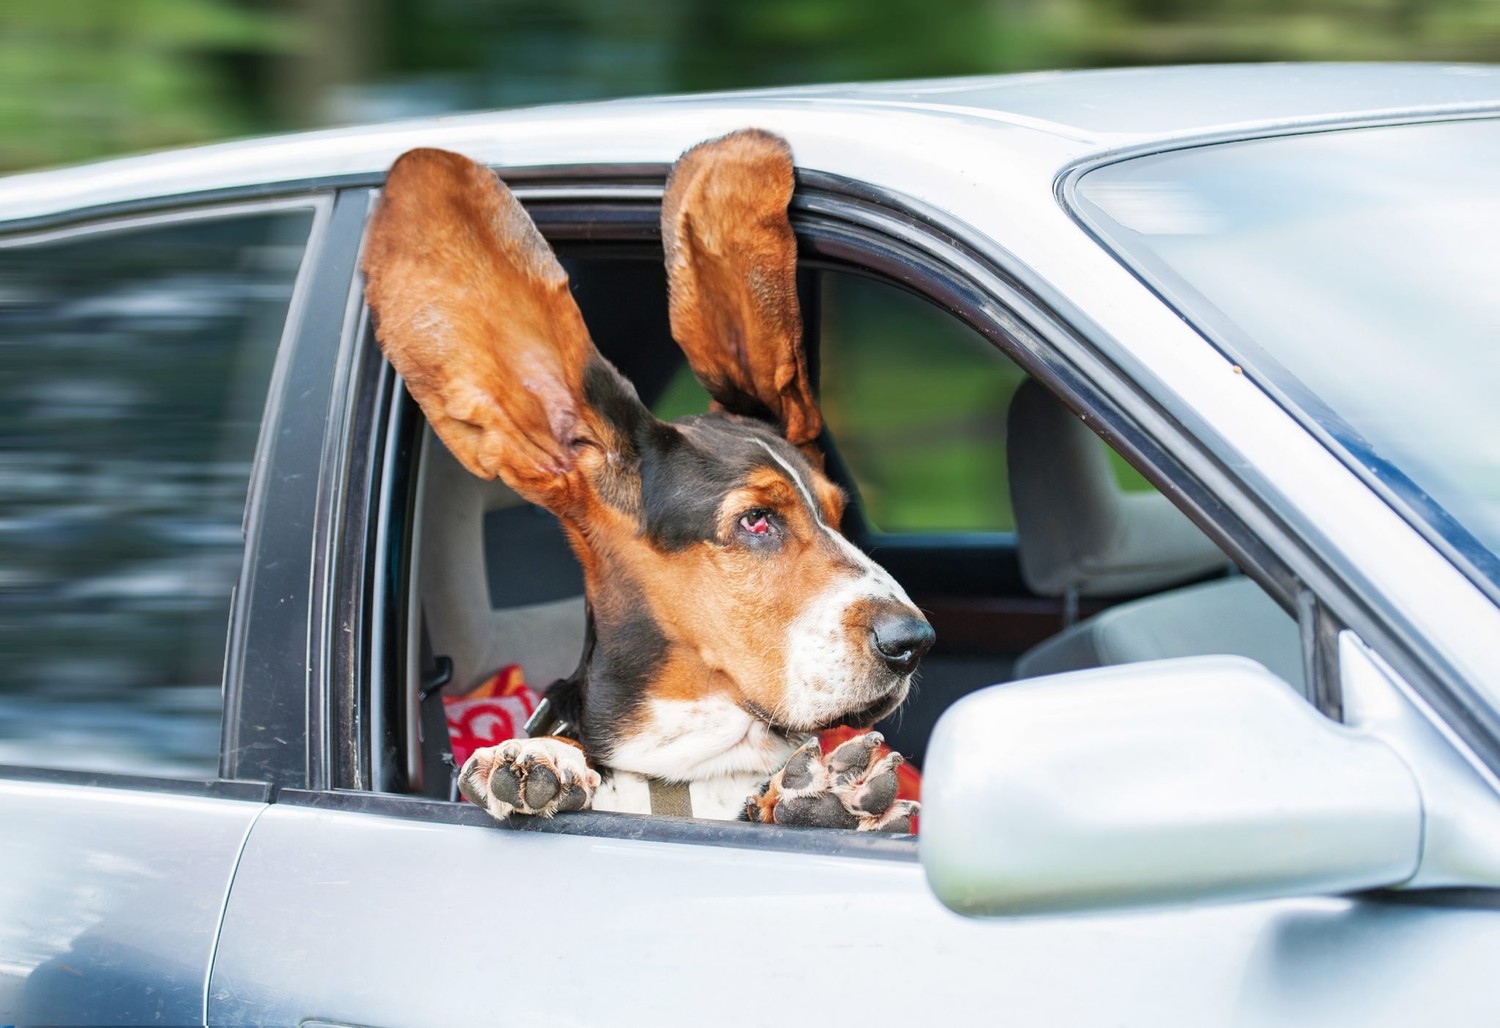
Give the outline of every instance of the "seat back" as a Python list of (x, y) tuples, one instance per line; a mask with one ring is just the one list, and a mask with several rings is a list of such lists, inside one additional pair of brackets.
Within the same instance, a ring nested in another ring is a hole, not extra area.
[(1100, 666), (1194, 655), (1237, 654), (1257, 661), (1301, 689), (1305, 684), (1298, 624), (1252, 581), (1240, 576), (1182, 585), (1231, 566), (1224, 554), (1160, 493), (1128, 494), (1117, 484), (1101, 439), (1039, 384), (1028, 381), (1017, 392), (1009, 414), (1008, 454), (1021, 569), (1027, 585), (1041, 595), (1101, 597), (1156, 593), (1114, 606), (1062, 631), (1019, 656), (1014, 672), (1017, 679)]
[[(576, 669), (584, 644), (585, 620), (581, 575), (550, 513), (535, 511), (499, 480), (483, 481), (464, 469), (428, 428), (424, 428), (413, 570), (434, 653), (453, 661), (452, 691), (462, 692), (480, 683), (508, 664), (521, 666), (528, 684), (537, 691)], [(497, 516), (511, 523), (497, 526)]]
[(1191, 521), (1159, 493), (1127, 493), (1117, 482), (1101, 439), (1040, 384), (1029, 380), (1017, 390), (1009, 410), (1007, 445), (1009, 474), (1022, 576), (1028, 587), (1043, 596), (1114, 597), (1147, 593), (1198, 579), (1231, 566), (1227, 558)]

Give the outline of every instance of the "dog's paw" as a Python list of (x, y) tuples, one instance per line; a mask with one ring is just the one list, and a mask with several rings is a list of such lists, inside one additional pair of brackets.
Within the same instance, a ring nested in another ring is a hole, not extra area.
[(601, 782), (600, 775), (588, 767), (582, 749), (571, 741), (545, 737), (511, 741), (475, 751), (459, 771), (458, 786), (465, 797), (497, 818), (504, 819), (512, 813), (552, 817), (555, 813), (588, 809)]
[(746, 800), (743, 816), (746, 820), (802, 827), (852, 828), (865, 831), (910, 832), (912, 819), (920, 812), (918, 802), (897, 799), (898, 783), (896, 770), (905, 760), (899, 753), (878, 754), (884, 738), (877, 732), (869, 732), (842, 743), (825, 758), (816, 737), (809, 739), (755, 795)]

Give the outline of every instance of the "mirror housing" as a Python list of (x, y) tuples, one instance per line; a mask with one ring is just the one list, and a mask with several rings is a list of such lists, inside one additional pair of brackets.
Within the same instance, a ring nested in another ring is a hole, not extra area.
[(935, 727), (924, 768), (920, 852), (930, 886), (946, 907), (967, 915), (1030, 914), (1208, 901), (1228, 901), (1345, 892), (1401, 883), (1415, 874), (1421, 855), (1424, 814), (1416, 780), (1404, 761), (1380, 740), (1324, 718), (1286, 683), (1255, 662), (1235, 657), (1194, 657), (1072, 672), (984, 689), (950, 707)]

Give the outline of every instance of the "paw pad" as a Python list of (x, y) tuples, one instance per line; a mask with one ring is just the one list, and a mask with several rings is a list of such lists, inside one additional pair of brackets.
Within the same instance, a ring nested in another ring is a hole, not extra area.
[(816, 737), (804, 744), (788, 760), (759, 796), (747, 799), (746, 816), (752, 820), (772, 820), (778, 824), (806, 827), (852, 828), (867, 831), (909, 832), (912, 818), (920, 811), (918, 802), (897, 799), (899, 783), (896, 771), (905, 760), (896, 752), (880, 755), (884, 737), (874, 731), (849, 739), (824, 758)]
[(600, 783), (600, 775), (588, 767), (581, 749), (568, 742), (551, 738), (508, 740), (499, 746), (478, 750), (466, 762), (459, 775), (459, 787), (464, 796), (496, 817), (503, 819), (513, 813), (551, 817), (554, 813), (587, 809)]

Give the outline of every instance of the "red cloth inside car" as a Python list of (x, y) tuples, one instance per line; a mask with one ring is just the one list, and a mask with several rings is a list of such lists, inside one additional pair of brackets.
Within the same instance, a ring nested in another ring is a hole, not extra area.
[(454, 760), (460, 768), (476, 750), (497, 745), (509, 739), (525, 737), (524, 726), (536, 708), (540, 696), (526, 684), (522, 670), (519, 665), (508, 665), (482, 684), (463, 696), (444, 695), (443, 700)]

